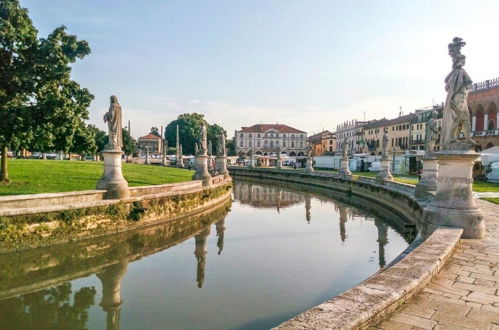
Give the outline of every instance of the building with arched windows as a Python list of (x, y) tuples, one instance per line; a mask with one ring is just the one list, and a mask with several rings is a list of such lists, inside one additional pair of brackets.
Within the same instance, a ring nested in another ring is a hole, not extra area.
[(249, 127), (242, 127), (241, 130), (235, 132), (236, 153), (242, 155), (248, 155), (251, 149), (255, 154), (267, 156), (276, 152), (279, 147), (282, 153), (285, 153), (289, 156), (301, 156), (306, 154), (307, 148), (307, 133), (283, 124), (259, 124)]
[(471, 118), (472, 134), (473, 138), (480, 146), (482, 150), (499, 145), (499, 115), (498, 111), (499, 101), (499, 77), (474, 84), (468, 96), (468, 105)]

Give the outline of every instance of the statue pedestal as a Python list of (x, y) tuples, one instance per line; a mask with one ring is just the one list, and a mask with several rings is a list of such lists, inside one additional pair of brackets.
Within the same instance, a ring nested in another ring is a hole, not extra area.
[(123, 153), (121, 150), (105, 150), (102, 152), (104, 160), (104, 172), (97, 184), (97, 189), (102, 190), (107, 190), (105, 195), (105, 199), (120, 199), (128, 196), (128, 183), (124, 178), (122, 174), (122, 164), (121, 157)]
[(280, 169), (284, 168), (282, 166), (282, 160), (280, 159), (278, 159), (276, 163), (276, 169)]
[(349, 169), (349, 158), (347, 157), (342, 157), (340, 161), (340, 165), (339, 174), (349, 176), (352, 174), (350, 170)]
[(194, 179), (197, 180), (202, 180), (203, 182), (203, 186), (210, 186), (212, 183), (212, 178), (208, 171), (208, 156), (206, 155), (196, 155), (195, 158), (196, 167), (196, 171), (194, 175)]
[(251, 168), (255, 168), (256, 164), (255, 160), (252, 156), (249, 161), (249, 163), (248, 167)]
[(217, 156), (215, 159), (216, 164), (216, 168), (218, 169), (220, 175), (228, 176), (227, 164), (227, 157), (225, 156)]
[(306, 163), (306, 171), (309, 172), (313, 172), (314, 170), (313, 166), (313, 162), (312, 158), (307, 158)]
[(393, 180), (393, 176), (391, 174), (391, 162), (389, 158), (382, 158), (380, 163), (380, 170), (377, 175), (376, 179), (378, 183), (384, 183), (385, 181), (389, 181)]
[(474, 163), (480, 156), (472, 150), (446, 150), (434, 153), (438, 160), (438, 173), (436, 189), (436, 194), (430, 205), (424, 209), (423, 214), (424, 222), (433, 225), (464, 227), (463, 238), (483, 238), (485, 229), (482, 215), (475, 203), (472, 192), (472, 171)]
[(208, 156), (207, 161), (208, 171), (209, 173), (213, 173), (214, 168), (213, 165), (213, 158), (210, 156)]
[(436, 157), (426, 156), (422, 159), (423, 167), (420, 181), (416, 184), (415, 188), (415, 195), (417, 198), (421, 198), (425, 197), (426, 193), (430, 191), (436, 191), (437, 184), (438, 168), (438, 162)]
[(176, 158), (176, 166), (179, 168), (184, 168), (183, 157), (184, 156), (180, 156)]

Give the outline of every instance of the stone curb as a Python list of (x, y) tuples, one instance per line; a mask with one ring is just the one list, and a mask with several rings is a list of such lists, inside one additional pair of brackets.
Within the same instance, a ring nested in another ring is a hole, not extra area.
[(451, 256), (458, 244), (463, 228), (438, 228), (422, 243), (405, 257), (391, 267), (379, 273), (360, 284), (334, 298), (311, 309), (283, 323), (274, 329), (354, 329), (365, 328), (379, 321), (396, 309), (404, 302), (421, 289), (437, 274)]

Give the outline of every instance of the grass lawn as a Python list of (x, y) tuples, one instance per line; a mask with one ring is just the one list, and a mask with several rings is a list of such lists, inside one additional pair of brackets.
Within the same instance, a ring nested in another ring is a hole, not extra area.
[(484, 182), (474, 182), (473, 185), (473, 190), (476, 192), (499, 192), (499, 185), (498, 183)]
[[(394, 175), (394, 181), (400, 182), (403, 183), (412, 184), (414, 185), (419, 182), (418, 178), (415, 176), (400, 176)], [(375, 172), (352, 172), (352, 174), (360, 176), (370, 177), (374, 177), (378, 174)]]
[[(9, 175), (12, 183), (5, 185), (0, 185), (0, 195), (10, 195), (75, 191), (95, 189), (97, 182), (100, 178), (103, 172), (103, 162), (83, 161), (35, 160), (9, 159)], [(123, 173), (130, 186), (152, 185), (177, 182), (190, 181), (194, 172), (189, 170), (149, 165), (128, 164), (124, 162), (123, 167)]]
[(487, 197), (485, 197), (481, 199), (497, 204), (499, 204), (499, 198)]

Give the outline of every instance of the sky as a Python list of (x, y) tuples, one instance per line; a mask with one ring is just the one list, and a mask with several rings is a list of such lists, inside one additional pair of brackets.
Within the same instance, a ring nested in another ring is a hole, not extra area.
[(499, 77), (498, 53), (499, 1), (437, 1), (421, 0), (415, 1), (247, 0), (20, 0), (23, 7), (27, 8), (40, 36), (45, 37), (56, 27), (63, 25), (80, 39), (88, 41), (92, 51), (90, 55), (73, 65), (73, 78), (96, 96), (90, 107), (90, 122), (105, 130), (102, 118), (109, 106), (109, 95), (116, 95), (123, 109), (124, 127), (130, 119), (132, 135), (137, 138), (148, 133), (151, 127), (165, 126), (180, 114), (195, 112), (202, 113), (210, 124), (217, 123), (226, 129), (230, 138), (234, 135), (234, 130), (260, 123), (275, 123), (286, 124), (312, 134), (325, 130), (335, 131), (337, 125), (347, 120), (390, 118), (397, 117), (401, 107), (404, 114), (444, 101), (445, 95), (443, 80), (451, 69), (451, 60), (447, 53), (447, 46), (456, 35), (468, 42), (461, 52), (467, 56), (466, 69), (474, 82)]

